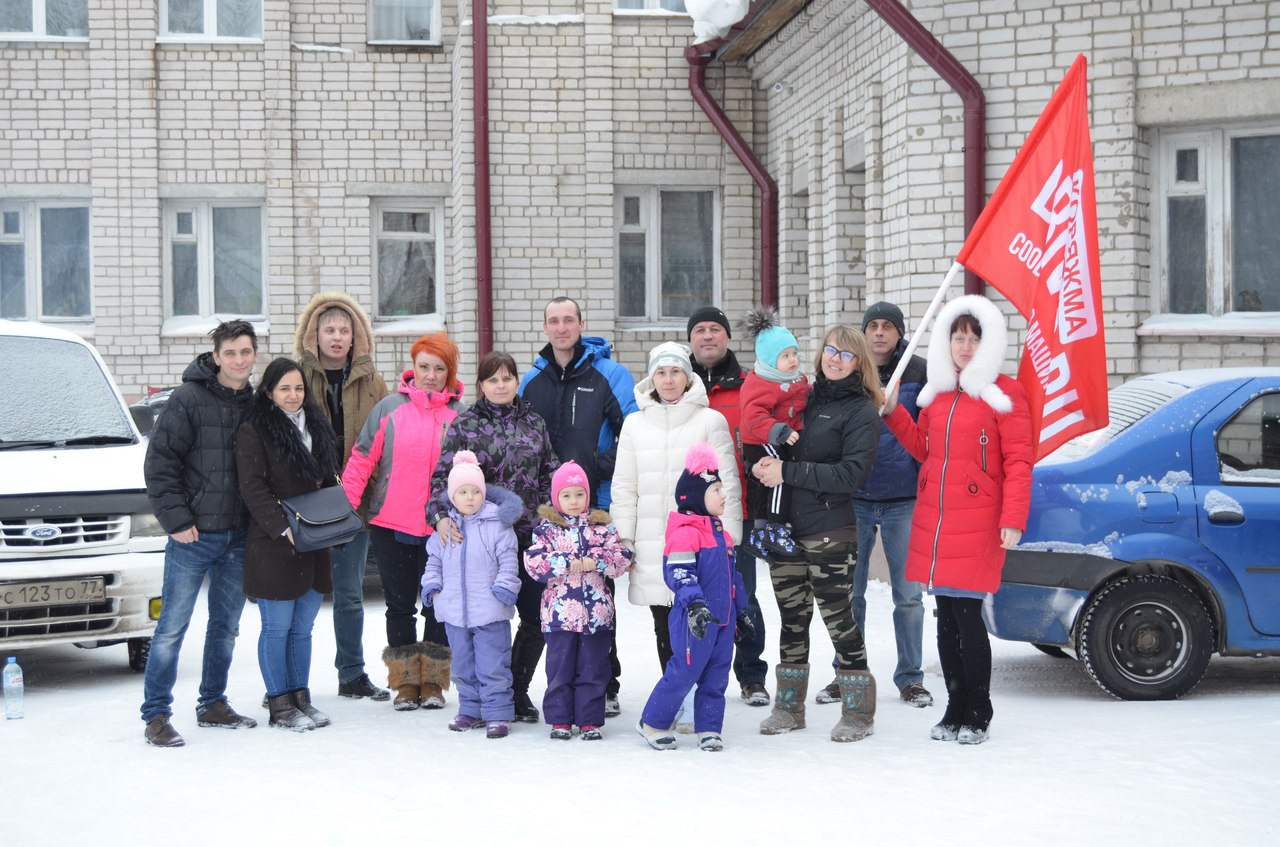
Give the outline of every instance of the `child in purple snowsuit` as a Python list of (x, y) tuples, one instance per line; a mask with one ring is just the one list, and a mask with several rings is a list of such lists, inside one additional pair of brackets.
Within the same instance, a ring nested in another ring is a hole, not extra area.
[(606, 689), (611, 673), (608, 657), (616, 609), (604, 578), (617, 578), (628, 570), (633, 553), (622, 545), (606, 511), (589, 509), (590, 495), (587, 474), (576, 462), (568, 461), (552, 477), (552, 504), (538, 507), (541, 523), (534, 528), (531, 546), (525, 551), (525, 567), (530, 576), (545, 586), (541, 598), (540, 622), (547, 647), (547, 687), (543, 702), (544, 721), (552, 726), (551, 739), (570, 739), (572, 724), (579, 725), (581, 740), (599, 740), (604, 719)]
[(508, 734), (508, 723), (515, 718), (511, 666), (511, 623), (519, 584), (517, 542), (513, 526), (523, 513), (521, 498), (497, 486), (486, 489), (485, 478), (473, 452), (462, 450), (455, 453), (447, 485), (451, 518), (461, 534), (461, 541), (446, 545), (439, 532), (426, 541), (427, 560), (422, 580), (422, 599), (425, 606), (434, 606), (436, 619), (444, 624), (452, 655), (450, 672), (459, 697), (459, 712), (448, 728), (459, 732), (485, 725), (488, 738), (502, 738)]
[(736, 620), (737, 632), (745, 635), (751, 624), (746, 612), (746, 591), (735, 565), (734, 540), (727, 535), (721, 520), (725, 502), (715, 450), (708, 444), (698, 444), (686, 453), (686, 467), (676, 484), (675, 497), (678, 510), (669, 514), (664, 551), (664, 579), (675, 595), (668, 622), (673, 654), (644, 708), (638, 730), (655, 749), (675, 748), (675, 735), (669, 730), (686, 695), (696, 685), (694, 700), (694, 726), (701, 750), (720, 751), (726, 688), (734, 650)]

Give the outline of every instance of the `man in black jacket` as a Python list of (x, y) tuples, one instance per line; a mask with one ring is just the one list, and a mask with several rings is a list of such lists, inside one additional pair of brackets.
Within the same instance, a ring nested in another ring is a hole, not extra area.
[(247, 412), (252, 390), (249, 384), (258, 353), (253, 325), (240, 319), (221, 323), (210, 334), (215, 349), (197, 357), (183, 373), (183, 384), (171, 394), (151, 434), (144, 467), (148, 493), (155, 516), (170, 536), (166, 549), (161, 614), (152, 642), (145, 673), (142, 719), (146, 723), (145, 738), (153, 746), (174, 747), (185, 744), (170, 722), (179, 651), (202, 584), (208, 575), (209, 619), (205, 637), (203, 669), (196, 711), (199, 727), (252, 728), (257, 721), (234, 712), (224, 694), (245, 597), (243, 591), (243, 560), (247, 514), (239, 494), (234, 453), (234, 433)]
[[(586, 471), (595, 506), (607, 510), (611, 503), (611, 482), (616, 456), (616, 446), (625, 416), (637, 409), (634, 378), (624, 366), (610, 359), (611, 347), (603, 337), (583, 337), (584, 324), (579, 305), (569, 297), (555, 297), (544, 308), (544, 328), (548, 341), (521, 382), (520, 394), (545, 421), (554, 451), (561, 462), (574, 461)], [(538, 719), (526, 694), (521, 699), (522, 683), (527, 690), (526, 676), (531, 678), (541, 653), (541, 645), (534, 654), (531, 641), (517, 633), (512, 658), (518, 720)], [(606, 689), (606, 716), (615, 716), (621, 711), (618, 697), (620, 668), (615, 643), (610, 646), (611, 677)]]

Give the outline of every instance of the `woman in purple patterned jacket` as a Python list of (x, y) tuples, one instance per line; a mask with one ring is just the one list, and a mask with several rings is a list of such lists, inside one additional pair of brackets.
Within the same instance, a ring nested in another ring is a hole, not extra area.
[[(494, 351), (482, 358), (478, 366), (477, 382), (481, 396), (474, 405), (452, 421), (444, 437), (431, 486), (432, 496), (426, 507), (427, 520), (441, 535), (442, 543), (458, 543), (462, 537), (448, 514), (449, 504), (447, 493), (448, 471), (458, 450), (470, 450), (476, 455), (488, 483), (518, 495), (525, 510), (514, 526), (520, 552), (529, 547), (537, 507), (550, 498), (552, 476), (559, 465), (543, 420), (518, 393), (518, 371), (513, 358), (506, 353)], [(521, 586), (516, 605), (520, 620), (512, 648), (511, 665), (517, 722), (538, 722), (540, 714), (527, 693), (543, 651), (544, 641), (539, 622), (541, 586), (520, 568)]]

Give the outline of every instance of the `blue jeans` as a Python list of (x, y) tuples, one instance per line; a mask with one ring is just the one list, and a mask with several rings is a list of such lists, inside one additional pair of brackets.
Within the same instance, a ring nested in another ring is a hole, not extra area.
[(268, 696), (272, 697), (309, 687), (309, 673), (311, 661), (313, 624), (323, 600), (323, 595), (311, 588), (307, 593), (293, 600), (269, 600), (258, 598), (257, 603), (261, 617), (261, 631), (258, 643), (258, 660)]
[(742, 576), (747, 595), (747, 613), (754, 625), (754, 636), (744, 639), (736, 645), (733, 663), (733, 672), (740, 686), (750, 683), (764, 683), (768, 672), (768, 663), (761, 658), (765, 648), (765, 625), (759, 604), (756, 597), (757, 575), (757, 561), (747, 544), (736, 547), (736, 562), (738, 571)]
[(897, 652), (897, 665), (892, 679), (899, 690), (909, 684), (922, 682), (922, 643), (925, 612), (922, 597), (922, 584), (905, 578), (908, 545), (915, 500), (882, 503), (854, 499), (854, 507), (858, 538), (857, 562), (852, 581), (851, 608), (859, 629), (865, 633), (866, 591), (871, 552), (875, 542), (877, 525), (888, 565), (894, 609), (893, 615)]
[(224, 701), (229, 669), (245, 598), (243, 590), (244, 529), (200, 533), (198, 540), (185, 545), (170, 539), (166, 547), (162, 594), (162, 610), (152, 641), (144, 678), (144, 702), (141, 708), (142, 719), (147, 722), (161, 715), (170, 716), (180, 650), (203, 582), (208, 575), (208, 616), (201, 680), (196, 710), (198, 716), (220, 700)]
[(363, 631), (364, 622), (363, 581), (365, 576), (370, 539), (368, 531), (363, 530), (345, 544), (331, 549), (333, 588), (332, 616), (336, 642), (335, 665), (340, 683), (352, 682), (364, 674)]

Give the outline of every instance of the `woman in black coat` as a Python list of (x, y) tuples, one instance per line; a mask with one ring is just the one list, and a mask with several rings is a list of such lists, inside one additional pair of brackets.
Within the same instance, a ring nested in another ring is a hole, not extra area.
[(851, 577), (857, 550), (857, 531), (852, 498), (875, 462), (880, 432), (878, 408), (884, 401), (877, 370), (863, 332), (849, 325), (836, 325), (826, 332), (815, 365), (815, 381), (805, 409), (803, 431), (786, 461), (766, 456), (749, 470), (766, 488), (785, 483), (793, 492), (788, 515), (801, 554), (791, 560), (771, 559), (770, 574), (780, 613), (778, 689), (773, 712), (761, 725), (763, 735), (781, 734), (805, 727), (805, 702), (809, 672), (809, 631), (815, 602), (834, 645), (842, 707), (841, 718), (831, 733), (832, 741), (858, 741), (872, 733), (876, 698), (875, 680), (869, 672), (864, 641), (850, 608)]
[(282, 357), (270, 362), (253, 397), (249, 416), (237, 431), (235, 451), (240, 494), (250, 514), (245, 547), (244, 594), (256, 599), (262, 622), (257, 654), (267, 693), (271, 725), (299, 732), (330, 724), (329, 718), (311, 705), (309, 687), (312, 628), (324, 594), (332, 590), (331, 562), (328, 549), (298, 554), (279, 501), (338, 482), (339, 444), (326, 415), (307, 397), (306, 382), (297, 363)]

